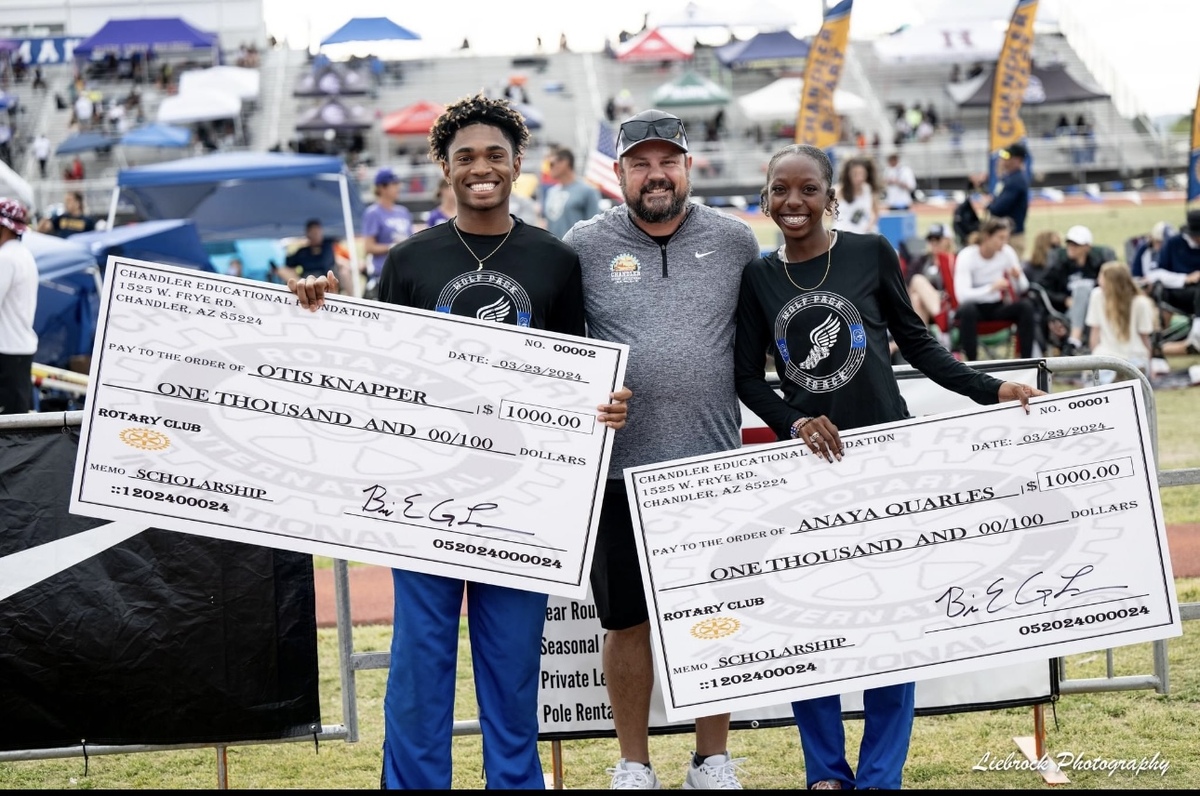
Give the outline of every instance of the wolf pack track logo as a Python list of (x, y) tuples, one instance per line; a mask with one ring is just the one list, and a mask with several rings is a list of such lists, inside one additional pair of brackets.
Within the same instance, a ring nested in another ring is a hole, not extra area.
[[(861, 316), (853, 305), (842, 297), (828, 292), (817, 292), (796, 297), (787, 303), (777, 315), (774, 327), (775, 340), (784, 361), (786, 376), (810, 391), (820, 393), (836, 390), (853, 378), (862, 366), (866, 353), (866, 337)], [(789, 341), (798, 338), (805, 339), (806, 346), (793, 353)], [(797, 327), (797, 333), (789, 338), (793, 326)]]
[(470, 292), (473, 302), (478, 302), (478, 291), (490, 291), (494, 296), (488, 296), (469, 313), (458, 313), (493, 322), (511, 323), (514, 311), (516, 325), (529, 328), (532, 318), (531, 302), (524, 288), (510, 276), (491, 270), (468, 272), (447, 284), (438, 297), (436, 305), (437, 312), (452, 313), (456, 302)]

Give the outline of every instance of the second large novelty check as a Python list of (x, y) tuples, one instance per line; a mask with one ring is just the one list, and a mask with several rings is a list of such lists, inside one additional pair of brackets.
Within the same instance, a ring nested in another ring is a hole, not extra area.
[(1165, 638), (1181, 632), (1143, 400), (1136, 383), (1035, 398), (1028, 416), (1016, 403), (932, 416), (842, 434), (847, 449), (841, 462), (828, 463), (813, 456), (801, 442), (783, 443), (626, 470), (668, 719), (689, 718)]
[(597, 409), (622, 382), (627, 347), (527, 328), (333, 296), (315, 318), (284, 288), (165, 266), (110, 259), (72, 494), (73, 513), (438, 574), (573, 597), (585, 596), (601, 491), (606, 479), (612, 432), (597, 421)]

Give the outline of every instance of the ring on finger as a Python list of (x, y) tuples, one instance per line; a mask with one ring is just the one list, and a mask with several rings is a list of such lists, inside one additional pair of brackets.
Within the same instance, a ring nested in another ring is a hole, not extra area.
[(809, 438), (810, 442), (815, 442), (821, 439), (820, 433), (814, 432)]

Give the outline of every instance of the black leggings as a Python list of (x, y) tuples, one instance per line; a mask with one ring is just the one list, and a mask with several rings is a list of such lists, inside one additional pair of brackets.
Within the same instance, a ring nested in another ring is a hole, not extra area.
[(978, 349), (978, 326), (980, 322), (996, 320), (1015, 321), (1017, 328), (1017, 339), (1020, 358), (1031, 358), (1035, 339), (1035, 310), (1032, 304), (1024, 298), (1014, 303), (963, 303), (956, 309), (960, 335), (960, 346), (966, 359), (972, 361), (977, 359)]
[(33, 392), (31, 378), (31, 370), (33, 362), (33, 355), (12, 355), (0, 354), (0, 414), (22, 414), (31, 411)]

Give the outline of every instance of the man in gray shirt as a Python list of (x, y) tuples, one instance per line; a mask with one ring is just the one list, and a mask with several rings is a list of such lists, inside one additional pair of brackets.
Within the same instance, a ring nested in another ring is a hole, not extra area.
[(549, 175), (555, 182), (545, 193), (542, 216), (546, 219), (548, 230), (561, 240), (576, 222), (589, 219), (599, 213), (599, 193), (594, 187), (576, 178), (574, 154), (568, 149), (560, 148), (554, 150), (549, 161)]
[[(737, 448), (741, 443), (740, 414), (733, 374), (734, 321), (742, 270), (760, 255), (759, 243), (746, 221), (689, 200), (691, 159), (683, 124), (676, 116), (650, 109), (627, 119), (618, 130), (616, 171), (626, 203), (575, 224), (563, 239), (578, 252), (582, 265), (588, 336), (630, 345), (625, 381), (638, 398), (625, 430), (614, 441), (591, 575), (592, 592), (606, 635), (602, 660), (622, 758), (610, 772), (613, 788), (660, 788), (649, 753), (649, 708), (654, 679), (648, 616), (623, 476), (623, 468)], [(695, 750), (684, 787), (741, 789), (736, 774), (741, 759), (732, 759), (727, 750), (729, 714), (697, 718)]]

